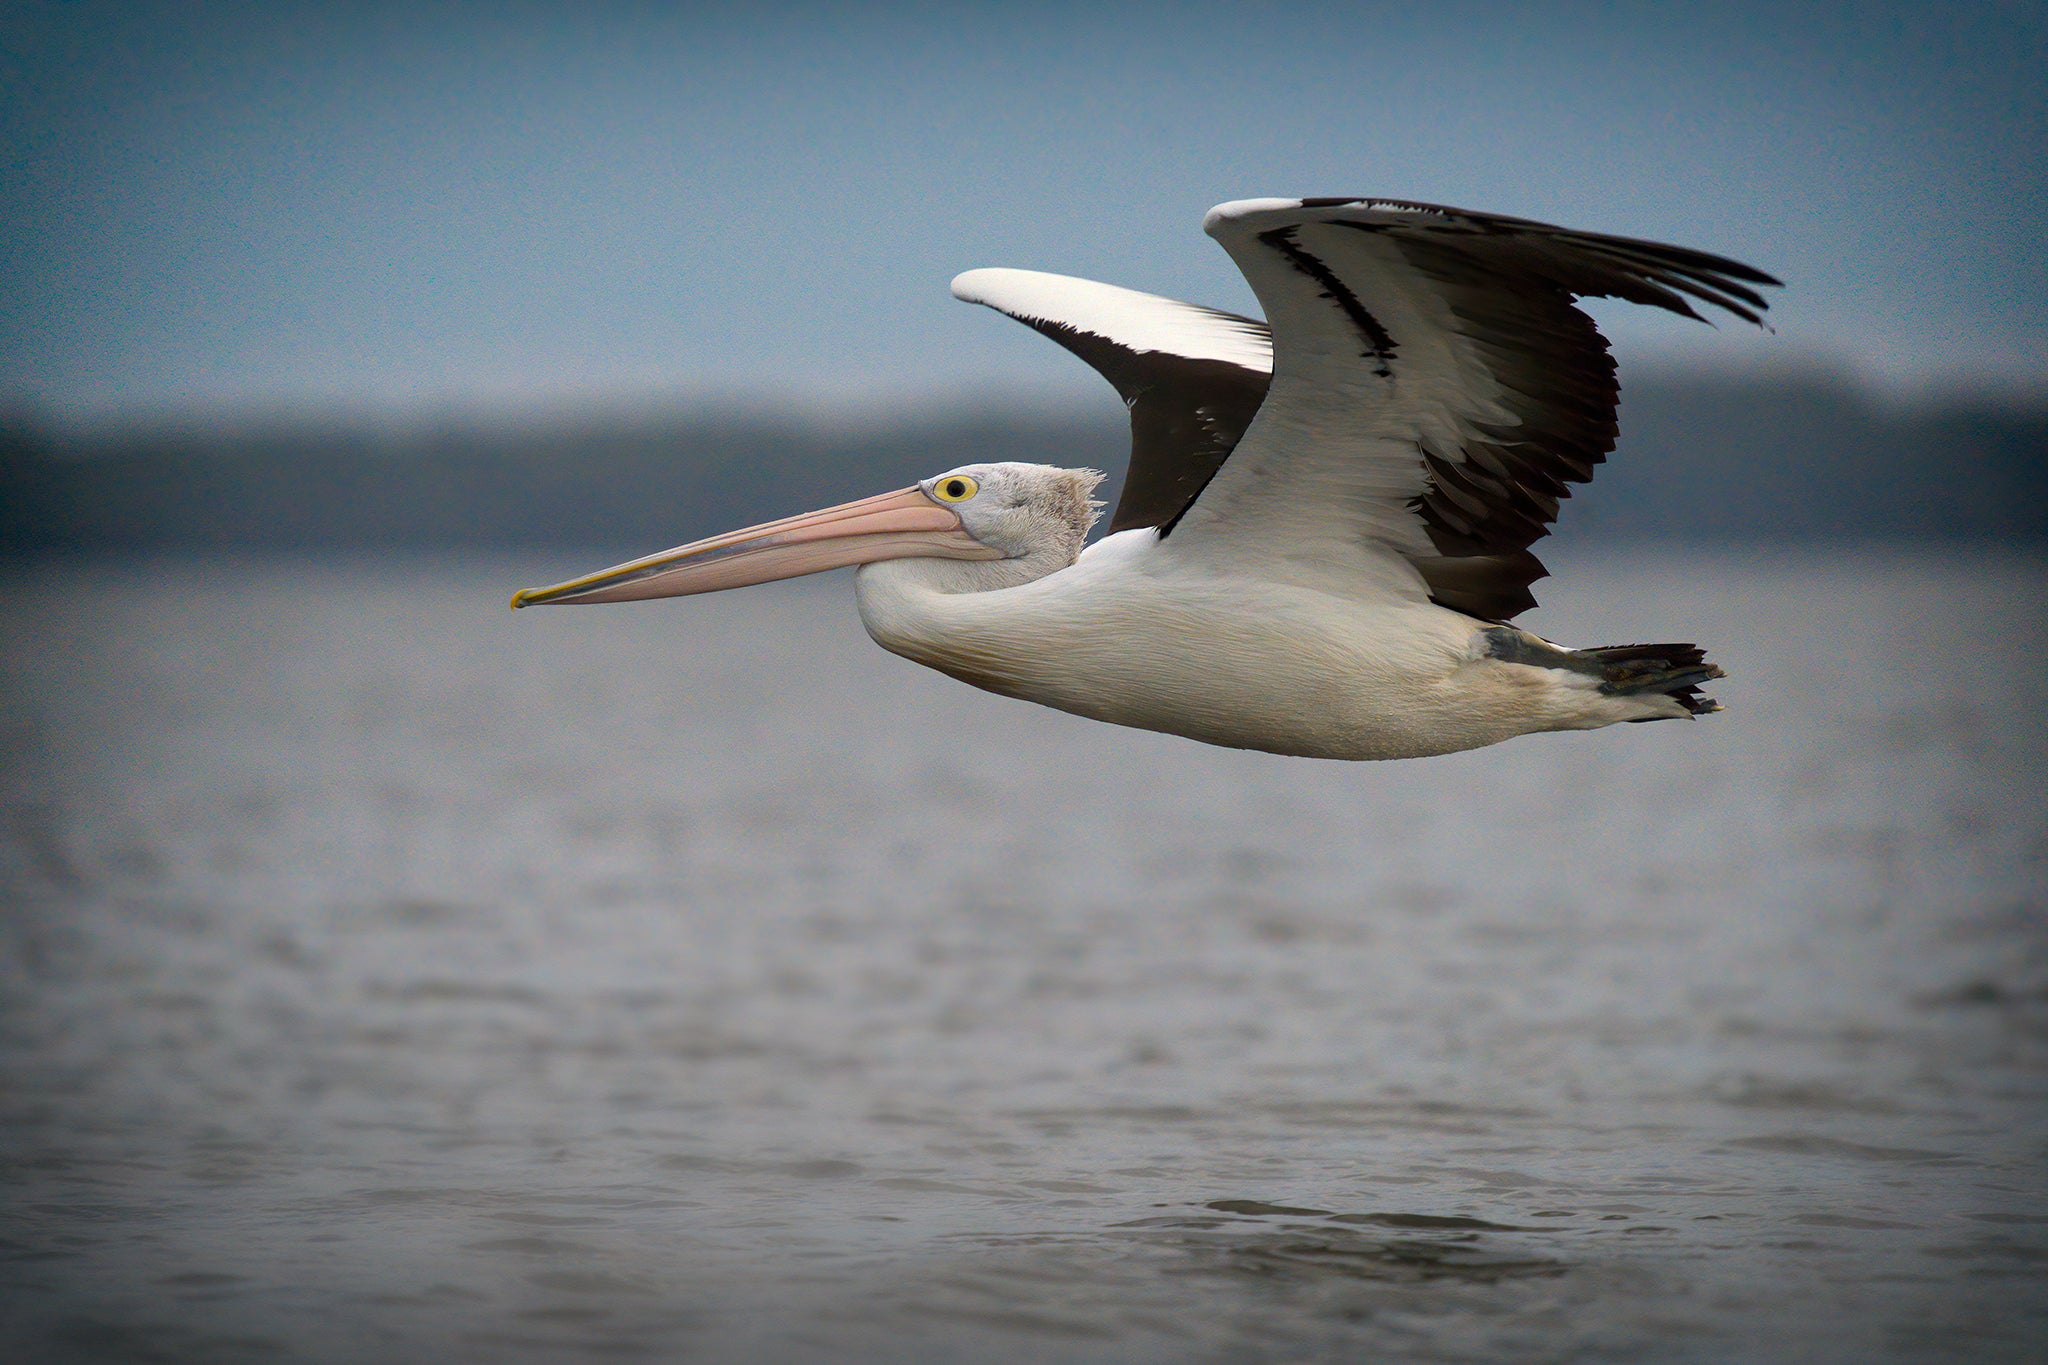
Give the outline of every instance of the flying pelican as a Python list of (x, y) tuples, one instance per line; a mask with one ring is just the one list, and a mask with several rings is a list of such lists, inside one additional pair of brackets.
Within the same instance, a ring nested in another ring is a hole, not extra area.
[(1697, 689), (1723, 674), (1694, 643), (1568, 649), (1507, 623), (1536, 604), (1528, 586), (1548, 572), (1528, 549), (1615, 444), (1617, 383), (1605, 340), (1574, 300), (1611, 295), (1696, 318), (1689, 297), (1761, 326), (1769, 276), (1734, 261), (1690, 250), (1445, 207), (1379, 198), (1226, 202), (1203, 222), (1247, 278), (1269, 322), (1068, 276), (1009, 269), (970, 270), (952, 282), (955, 297), (994, 308), (1051, 337), (1104, 375), (1130, 408), (1133, 440), (1128, 476), (1105, 539), (1082, 548), (1097, 515), (1097, 471), (1010, 462), (963, 465), (898, 491), (709, 538), (514, 597), (512, 605), (619, 602), (716, 591), (852, 565), (865, 628), (881, 647), (978, 687), (1104, 721), (1229, 746), (1341, 760), (1440, 755), (1536, 732), (1695, 716), (1720, 709)]

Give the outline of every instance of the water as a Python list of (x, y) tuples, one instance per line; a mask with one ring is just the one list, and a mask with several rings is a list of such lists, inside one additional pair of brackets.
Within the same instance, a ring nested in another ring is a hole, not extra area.
[(1531, 623), (1579, 643), (1698, 637), (1731, 672), (1712, 720), (1533, 738), (1447, 760), (1348, 766), (1236, 753), (1105, 727), (976, 693), (869, 646), (841, 577), (686, 602), (509, 614), (508, 591), (589, 566), (521, 559), (92, 563), (11, 569), (3, 581), (7, 910), (0, 945), (3, 1338), (17, 1360), (1474, 1361), (1994, 1361), (2048, 1358), (2048, 801), (2046, 563), (1986, 553), (1675, 554), (1669, 561), (1583, 552)]

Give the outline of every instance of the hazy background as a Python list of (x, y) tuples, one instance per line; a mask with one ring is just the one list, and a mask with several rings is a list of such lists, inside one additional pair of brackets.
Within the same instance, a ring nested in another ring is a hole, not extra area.
[[(2037, 1362), (2048, 1335), (2048, 730), (2044, 11), (2039, 5), (1035, 6), (13, 4), (0, 15), (0, 1354), (25, 1360), (1216, 1362)], [(1718, 250), (1784, 277), (1769, 334), (1602, 306), (1625, 381), (1622, 448), (1563, 516), (1531, 627), (1572, 642), (1699, 639), (1729, 671), (1710, 721), (1543, 736), (1423, 763), (1333, 765), (1202, 746), (991, 697), (873, 649), (833, 577), (624, 610), (508, 613), (508, 593), (698, 535), (895, 486), (973, 457), (1120, 464), (1125, 414), (1094, 374), (1026, 329), (946, 295), (965, 267), (1041, 267), (1245, 310), (1253, 303), (1199, 218), (1229, 197), (1349, 192), (1432, 199)]]
[(2043, 255), (2048, 22), (2040, 5), (1306, 5), (776, 6), (765, 14), (694, 5), (83, 4), (17, 4), (1, 25), (0, 382), (8, 549), (577, 540), (632, 548), (903, 481), (985, 452), (1114, 465), (1123, 414), (1096, 377), (1022, 328), (948, 298), (950, 275), (990, 263), (1054, 270), (1255, 312), (1235, 269), (1198, 230), (1204, 209), (1233, 196), (1367, 192), (1436, 200), (1683, 243), (1733, 255), (1786, 278), (1772, 336), (1604, 306), (1629, 390), (1623, 457), (1578, 525), (1625, 534), (2039, 535), (2048, 277)]

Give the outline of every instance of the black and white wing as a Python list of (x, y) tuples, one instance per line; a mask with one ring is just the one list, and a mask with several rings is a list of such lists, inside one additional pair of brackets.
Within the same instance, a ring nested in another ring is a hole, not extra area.
[(1204, 226), (1231, 253), (1266, 308), (1272, 324), (1090, 281), (1020, 270), (972, 270), (953, 281), (955, 296), (1001, 310), (1060, 342), (1106, 376), (1132, 411), (1131, 467), (1110, 530), (1157, 527), (1192, 552), (1242, 562), (1304, 560), (1343, 572), (1396, 556), (1433, 601), (1489, 619), (1506, 619), (1535, 605), (1528, 586), (1547, 572), (1527, 547), (1547, 533), (1571, 484), (1587, 481), (1615, 444), (1617, 387), (1606, 343), (1575, 298), (1610, 295), (1696, 317), (1690, 298), (1758, 323), (1767, 303), (1749, 286), (1779, 282), (1735, 261), (1681, 248), (1563, 229), (1531, 221), (1387, 199), (1244, 200), (1213, 209)]
[(1241, 200), (1212, 209), (1204, 224), (1240, 267), (1267, 313), (1275, 352), (1270, 391), (1249, 429), (1176, 524), (1184, 551), (1246, 565), (1297, 563), (1356, 572), (1391, 553), (1411, 563), (1434, 600), (1480, 616), (1502, 620), (1535, 604), (1527, 586), (1546, 572), (1527, 547), (1547, 533), (1569, 484), (1589, 480), (1615, 442), (1617, 384), (1605, 341), (1575, 298), (1612, 295), (1694, 317), (1697, 300), (1759, 325), (1766, 303), (1752, 286), (1779, 282), (1738, 262), (1690, 250), (1436, 206), (1381, 199)]
[(1132, 454), (1124, 488), (1110, 522), (1111, 532), (1172, 524), (1217, 471), (1252, 421), (1266, 393), (1273, 354), (1265, 325), (1253, 319), (1078, 278), (1015, 269), (980, 269), (961, 274), (951, 284), (956, 298), (989, 306), (1029, 325), (1069, 349), (1109, 380), (1131, 412)]

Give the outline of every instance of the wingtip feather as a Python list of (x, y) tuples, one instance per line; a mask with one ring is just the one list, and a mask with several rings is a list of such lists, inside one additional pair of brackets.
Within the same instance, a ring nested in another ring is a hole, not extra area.
[(1204, 233), (1215, 236), (1226, 227), (1238, 220), (1256, 213), (1299, 208), (1303, 201), (1299, 199), (1271, 198), (1252, 198), (1225, 202), (1212, 207), (1203, 218)]
[(974, 268), (956, 275), (950, 283), (950, 292), (955, 299), (965, 302), (989, 305), (992, 294), (999, 290), (1003, 283), (1016, 277), (1036, 273), (1008, 268)]

